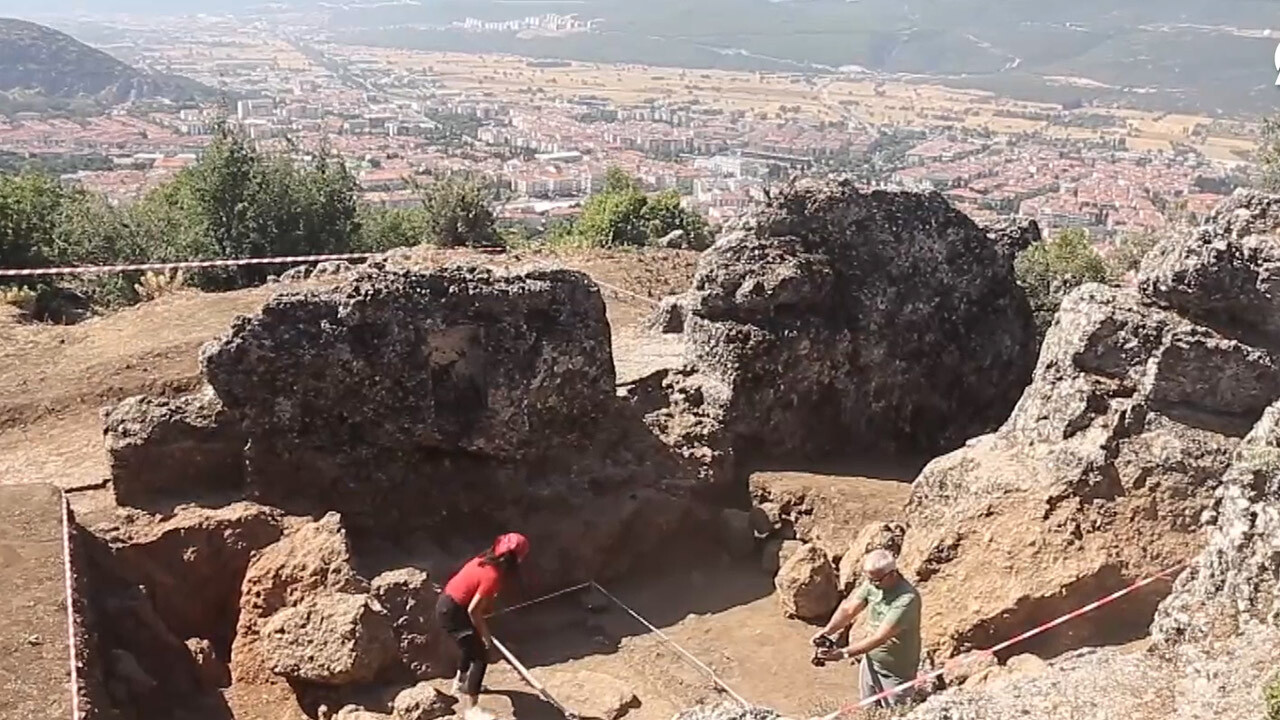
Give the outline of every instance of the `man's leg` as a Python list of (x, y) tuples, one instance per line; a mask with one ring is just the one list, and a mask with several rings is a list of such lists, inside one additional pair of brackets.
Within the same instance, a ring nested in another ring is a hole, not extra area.
[[(876, 697), (888, 690), (895, 688), (910, 680), (894, 676), (875, 666), (868, 657), (863, 656), (860, 665), (861, 695), (863, 701)], [(909, 688), (892, 695), (878, 699), (871, 706), (885, 708), (909, 704), (915, 695), (915, 688)]]

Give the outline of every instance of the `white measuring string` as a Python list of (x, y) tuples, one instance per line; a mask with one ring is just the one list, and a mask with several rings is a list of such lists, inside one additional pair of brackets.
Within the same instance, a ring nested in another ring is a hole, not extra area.
[(501, 609), (495, 612), (490, 613), (485, 617), (492, 617), (500, 615), (529, 606), (592, 586), (592, 582), (585, 582), (556, 591), (525, 602)]
[(730, 695), (745, 708), (753, 707), (750, 703), (721, 680), (715, 672), (682, 647), (659, 629), (593, 580), (590, 584), (675, 649), (710, 677), (715, 684)]

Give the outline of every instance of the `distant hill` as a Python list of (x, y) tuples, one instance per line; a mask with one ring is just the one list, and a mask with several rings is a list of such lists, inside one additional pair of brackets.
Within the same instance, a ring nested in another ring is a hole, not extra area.
[(106, 53), (91, 47), (64, 33), (42, 25), (18, 19), (0, 18), (0, 92), (12, 96), (38, 96), (61, 99), (86, 99), (101, 103), (113, 104), (130, 100), (158, 98), (181, 102), (212, 96), (213, 90), (187, 78), (149, 73), (135, 68)]
[[(1273, 61), (1280, 23), (1276, 0), (929, 0), (587, 0), (570, 4), (562, 0), (435, 0), (357, 8), (346, 2), (331, 14), (330, 29), (338, 40), (352, 43), (473, 52), (496, 52), (597, 62), (620, 62), (744, 70), (834, 72), (854, 66), (884, 73), (927, 76), (930, 81), (1057, 100), (1115, 101), (1155, 108), (1253, 113), (1272, 112), (1280, 105)], [(464, 32), (431, 29), (471, 16), (483, 20), (511, 20), (551, 12), (601, 19), (598, 31), (557, 36)]]

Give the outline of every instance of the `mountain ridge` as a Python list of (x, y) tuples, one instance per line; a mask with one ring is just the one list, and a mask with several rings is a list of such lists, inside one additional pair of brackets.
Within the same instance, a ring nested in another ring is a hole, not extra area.
[(31, 21), (0, 17), (0, 93), (12, 96), (34, 95), (55, 99), (73, 99), (86, 98), (102, 104), (116, 104), (130, 100), (160, 98), (176, 102), (185, 102), (209, 97), (213, 90), (187, 78), (153, 73), (135, 68), (103, 51), (93, 48), (65, 33)]

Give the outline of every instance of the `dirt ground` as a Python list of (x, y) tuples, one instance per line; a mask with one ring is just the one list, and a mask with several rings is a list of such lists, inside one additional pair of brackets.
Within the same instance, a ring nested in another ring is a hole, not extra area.
[(61, 495), (55, 488), (42, 486), (0, 487), (0, 615), (0, 720), (25, 720), (39, 718), (68, 718), (71, 714), (70, 673), (61, 510)]
[[(235, 316), (253, 312), (284, 285), (223, 294), (181, 293), (75, 326), (20, 325), (0, 316), (0, 491), (22, 492), (9, 486), (48, 482), (68, 490), (78, 516), (90, 522), (94, 512), (113, 506), (99, 412), (103, 405), (137, 393), (181, 393), (197, 385), (199, 346), (223, 332)], [(755, 561), (685, 567), (657, 577), (637, 578), (609, 589), (684, 646), (745, 698), (802, 717), (833, 708), (835, 701), (852, 697), (856, 677), (849, 667), (813, 668), (809, 663), (809, 625), (780, 616), (770, 579)], [(496, 624), (497, 635), (540, 677), (585, 669), (605, 673), (631, 685), (643, 704), (629, 715), (637, 720), (667, 720), (678, 710), (720, 696), (707, 678), (625, 612), (612, 606), (602, 613), (587, 613), (573, 595), (501, 617)], [(601, 285), (614, 335), (614, 350), (620, 383), (680, 360), (679, 336), (659, 336), (638, 327), (659, 298), (690, 286), (698, 255), (677, 250), (553, 255), (486, 256), (481, 261), (500, 266), (560, 264), (587, 272)], [(485, 704), (502, 717), (535, 720), (559, 717), (504, 662), (492, 668)], [(303, 720), (304, 716), (286, 686), (227, 690), (226, 703), (242, 720)], [(867, 503), (897, 509), (906, 488), (886, 487), (883, 481), (867, 481)], [(66, 631), (38, 630), (49, 644), (25, 648), (26, 655), (50, 653)], [(11, 651), (13, 640), (0, 630), (5, 658), (20, 656), (25, 667), (40, 661)], [(469, 259), (465, 256), (428, 253), (427, 265)], [(40, 673), (51, 680), (66, 672), (65, 662)], [(5, 558), (3, 572), (24, 572)], [(0, 534), (0, 552), (10, 552), (6, 535)], [(37, 712), (21, 717), (54, 717), (56, 713)], [(23, 600), (16, 597), (12, 617)]]
[[(856, 669), (847, 663), (818, 668), (811, 665), (808, 640), (817, 627), (781, 616), (770, 578), (755, 561), (723, 562), (690, 564), (661, 575), (632, 578), (605, 588), (716, 674), (720, 681), (752, 703), (773, 708), (790, 717), (807, 718), (826, 713), (857, 698)], [(558, 677), (584, 671), (604, 674), (630, 687), (641, 703), (626, 715), (627, 720), (670, 720), (677, 712), (703, 703), (733, 701), (700, 668), (618, 606), (588, 589), (495, 617), (494, 634), (545, 687)], [(563, 720), (560, 714), (503, 661), (490, 666), (480, 705), (504, 720)], [(230, 689), (225, 696), (237, 720), (308, 720), (283, 684), (271, 688)], [(438, 690), (448, 691), (448, 681), (435, 681)], [(572, 698), (556, 698), (573, 710)], [(365, 706), (378, 711), (376, 698)], [(584, 601), (593, 596), (591, 611)]]

